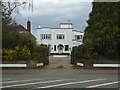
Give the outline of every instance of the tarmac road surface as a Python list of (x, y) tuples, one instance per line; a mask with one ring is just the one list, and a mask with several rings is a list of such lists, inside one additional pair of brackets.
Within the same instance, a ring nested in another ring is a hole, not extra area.
[[(61, 61), (58, 65), (58, 61), (56, 63), (52, 62), (50, 62), (52, 65), (42, 69), (4, 69), (1, 71), (2, 77), (2, 81), (0, 81), (0, 84), (2, 84), (2, 86), (0, 86), (0, 88), (3, 88), (3, 90), (7, 88), (7, 90), (12, 88), (12, 89), (16, 90), (16, 88), (21, 90), (22, 89), (28, 90), (37, 89), (47, 88), (52, 90), (56, 90), (56, 88), (59, 88), (61, 90), (75, 90), (73, 89), (82, 90), (98, 90), (98, 88), (100, 88), (99, 90), (118, 90), (120, 82), (120, 79), (118, 78), (119, 74), (117, 69), (115, 70), (106, 69), (106, 70), (100, 70), (94, 69), (96, 70), (86, 69), (72, 69), (70, 64), (67, 63), (65, 66), (65, 62), (65, 61)], [(56, 68), (60, 65), (64, 65), (64, 68)], [(63, 59), (58, 58), (57, 60), (61, 60)], [(64, 58), (65, 60), (69, 60), (70, 59), (65, 59), (65, 56)], [(52, 59), (53, 61), (55, 60), (53, 59)], [(66, 61), (67, 62), (69, 62), (70, 61)]]

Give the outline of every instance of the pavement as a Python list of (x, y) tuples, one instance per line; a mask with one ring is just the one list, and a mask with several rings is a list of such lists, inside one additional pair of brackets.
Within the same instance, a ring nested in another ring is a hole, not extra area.
[(22, 89), (29, 90), (38, 89), (48, 89), (55, 90), (59, 88), (61, 90), (82, 90), (118, 90), (120, 82), (119, 78), (118, 77), (119, 75), (118, 70), (100, 70), (94, 69), (96, 70), (88, 69), (75, 69), (71, 68), (70, 59), (70, 57), (64, 57), (58, 58), (54, 57), (50, 57), (50, 65), (49, 65), (42, 69), (4, 69), (1, 71), (2, 76), (2, 80), (0, 83), (2, 85), (0, 88), (6, 89), (6, 88), (11, 90)]

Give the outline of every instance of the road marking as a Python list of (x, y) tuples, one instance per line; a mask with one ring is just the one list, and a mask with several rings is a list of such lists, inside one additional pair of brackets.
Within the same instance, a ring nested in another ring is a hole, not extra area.
[(56, 82), (68, 80), (72, 80), (70, 79), (64, 79), (62, 80), (56, 80), (44, 81), (31, 83), (24, 84), (20, 84), (14, 85), (4, 86), (0, 87), (1, 88), (6, 88), (19, 86), (31, 85), (35, 84), (46, 83)]
[(94, 80), (88, 80), (75, 82), (66, 83), (53, 85), (48, 86), (38, 87), (35, 89), (44, 88), (49, 88), (53, 87), (62, 86), (74, 84), (77, 84), (90, 82), (96, 81), (105, 80), (107, 79), (96, 79)]
[(113, 84), (120, 83), (120, 81), (116, 81), (116, 82), (107, 83), (96, 85), (90, 86), (85, 87), (87, 88), (94, 88), (102, 86), (110, 85)]
[(23, 80), (15, 81), (11, 81), (7, 82), (9, 81), (1, 82), (0, 83), (12, 83), (25, 81), (29, 81), (38, 80), (43, 80), (41, 79), (32, 79), (30, 80)]

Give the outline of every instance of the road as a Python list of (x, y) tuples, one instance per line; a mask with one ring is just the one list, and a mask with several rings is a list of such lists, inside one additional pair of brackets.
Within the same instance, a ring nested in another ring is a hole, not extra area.
[[(118, 87), (120, 83), (120, 81), (118, 78), (118, 70), (100, 70), (94, 69), (96, 70), (86, 69), (79, 69), (65, 68), (54, 68), (58, 66), (54, 65), (55, 67), (48, 66), (42, 69), (4, 69), (2, 72), (2, 86), (3, 90), (6, 88), (11, 88), (16, 90), (16, 88), (28, 90), (35, 89), (47, 88), (51, 88), (55, 90), (57, 89), (55, 88), (60, 88), (60, 90), (63, 90), (63, 88), (67, 88), (67, 90), (75, 90), (72, 88), (78, 88), (78, 90), (82, 90), (83, 87), (83, 90), (88, 90), (87, 88), (93, 88), (89, 90), (93, 90), (97, 88), (102, 88), (99, 90), (103, 89), (108, 90), (117, 90)], [(70, 64), (69, 68), (71, 66)], [(60, 65), (63, 63), (59, 64)], [(66, 58), (65, 60), (67, 60)]]

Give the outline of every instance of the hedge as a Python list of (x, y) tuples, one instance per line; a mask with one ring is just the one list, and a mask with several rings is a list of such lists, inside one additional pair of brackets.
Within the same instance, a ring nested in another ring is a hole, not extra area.
[(34, 52), (30, 52), (29, 47), (28, 49), (26, 45), (24, 46), (16, 46), (15, 49), (10, 49), (12, 50), (8, 49), (10, 50), (4, 49), (2, 51), (2, 60), (9, 60), (13, 61), (24, 60), (33, 60), (42, 61), (44, 65), (48, 65), (49, 61), (48, 56), (49, 52), (49, 48), (45, 45), (40, 45), (35, 47)]

